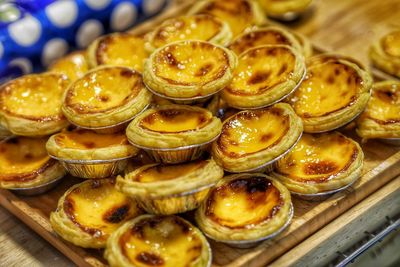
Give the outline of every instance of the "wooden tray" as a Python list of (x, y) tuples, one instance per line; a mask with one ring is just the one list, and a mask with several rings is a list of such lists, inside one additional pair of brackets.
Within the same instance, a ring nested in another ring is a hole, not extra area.
[[(370, 141), (366, 144), (361, 144), (365, 155), (365, 159), (362, 177), (351, 187), (322, 202), (315, 202), (293, 199), (294, 211), (293, 221), (288, 229), (272, 241), (267, 241), (254, 248), (248, 249), (237, 249), (211, 241), (213, 253), (213, 266), (264, 266), (283, 254), (290, 249), (359, 202), (395, 177), (400, 174), (400, 148), (384, 144), (377, 141)], [(18, 196), (7, 190), (0, 190), (0, 205), (2, 205), (69, 258), (79, 266), (107, 266), (102, 256), (103, 250), (85, 249), (73, 245), (59, 238), (53, 231), (49, 222), (49, 214), (56, 208), (58, 200), (71, 185), (82, 180), (67, 176), (56, 188), (42, 195), (32, 197)], [(187, 1), (174, 6), (161, 15), (136, 27), (131, 32), (140, 33), (146, 32), (166, 18), (176, 15), (184, 11), (193, 1)], [(347, 132), (348, 135), (359, 141), (353, 132)], [(375, 78), (379, 80), (383, 78), (377, 74)], [(319, 47), (316, 51), (322, 51)]]

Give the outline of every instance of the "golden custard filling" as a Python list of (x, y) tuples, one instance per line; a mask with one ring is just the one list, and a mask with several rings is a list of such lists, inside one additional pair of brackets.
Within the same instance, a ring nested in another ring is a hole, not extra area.
[(128, 141), (126, 135), (121, 133), (109, 134), (98, 134), (92, 131), (82, 129), (76, 130), (67, 132), (67, 131), (60, 133), (55, 136), (55, 141), (57, 145), (64, 148), (83, 149), (90, 149), (105, 148), (120, 145), (127, 145)]
[(283, 110), (274, 107), (267, 109), (262, 109), (251, 111), (243, 111), (238, 113), (224, 122), (221, 135), (217, 142), (217, 145), (224, 154), (232, 158), (238, 158), (270, 148), (279, 143), (288, 131), (290, 126), (289, 116), (283, 114)]
[(400, 31), (395, 31), (385, 36), (381, 39), (381, 44), (384, 51), (387, 55), (395, 57), (400, 57)]
[(96, 113), (105, 112), (120, 107), (138, 95), (139, 91), (143, 89), (143, 85), (141, 75), (136, 71), (123, 67), (103, 67), (88, 73), (83, 77), (72, 84), (68, 90), (65, 101), (65, 104), (75, 111), (77, 113)]
[(249, 50), (240, 56), (238, 65), (234, 72), (234, 75), (231, 83), (226, 88), (226, 90), (233, 94), (247, 96), (261, 94), (277, 85), (290, 79), (293, 74), (296, 59), (294, 54), (287, 48), (283, 47), (262, 47)]
[(229, 58), (226, 52), (221, 48), (208, 43), (197, 41), (183, 41), (183, 42), (172, 44), (165, 47), (157, 52), (154, 58), (154, 73), (160, 78), (173, 85), (204, 85), (222, 77), (230, 66)]
[(153, 216), (155, 217), (145, 218), (139, 221), (119, 237), (119, 245), (123, 254), (133, 266), (160, 266), (169, 267), (190, 266), (198, 260), (201, 256), (202, 250), (204, 245), (198, 234), (189, 223), (178, 217), (174, 216), (165, 217), (161, 216)]
[(324, 116), (352, 105), (356, 100), (359, 93), (362, 89), (363, 81), (357, 71), (348, 66), (332, 60), (322, 64), (317, 64), (307, 68), (307, 75), (299, 87), (291, 98), (292, 105), (296, 112), (300, 117), (307, 118)]
[(240, 178), (232, 180), (212, 190), (207, 200), (205, 212), (205, 215), (213, 221), (218, 224), (232, 229), (251, 228), (258, 224), (264, 223), (272, 218), (280, 209), (283, 205), (283, 199), (279, 190), (275, 187), (271, 181), (263, 177), (252, 177), (250, 178)]
[(212, 118), (212, 114), (204, 112), (200, 110), (194, 110), (165, 109), (161, 110), (157, 110), (143, 118), (140, 122), (139, 127), (152, 131), (166, 133), (175, 133), (191, 131), (200, 129), (206, 126), (210, 122)]
[(299, 182), (308, 183), (322, 183), (328, 181), (349, 168), (351, 164), (355, 161), (359, 153), (356, 145), (343, 135), (339, 133), (335, 132), (334, 133), (316, 134), (303, 134), (299, 142), (287, 156), (279, 162), (277, 167), (276, 172)]
[(56, 72), (61, 73), (67, 76), (70, 80), (72, 82), (82, 77), (87, 71), (88, 73), (89, 68), (86, 56), (86, 51), (77, 51), (79, 52), (74, 52), (58, 60), (50, 66), (49, 70)]
[(47, 167), (51, 160), (47, 153), (45, 146), (47, 139), (45, 138), (37, 138), (17, 137), (1, 142), (0, 143), (0, 180), (7, 181), (21, 181), (21, 182), (33, 179), (37, 176), (33, 174), (39, 173)]
[(207, 161), (201, 160), (197, 160), (199, 161), (194, 161), (187, 163), (176, 165), (157, 165), (146, 169), (133, 177), (132, 176), (132, 180), (143, 183), (149, 183), (163, 181), (172, 180), (183, 176), (187, 174), (195, 171), (201, 168), (207, 164)]
[(145, 42), (143, 38), (129, 34), (123, 33), (119, 33), (117, 34), (111, 34), (101, 38), (98, 43), (95, 52), (95, 57), (98, 65), (116, 65), (128, 67), (132, 68), (141, 72), (143, 70), (143, 66), (144, 60), (149, 56), (145, 49)]
[(74, 189), (66, 196), (63, 204), (64, 212), (73, 223), (83, 231), (97, 238), (105, 239), (121, 225), (128, 220), (140, 214), (141, 212), (136, 205), (125, 195), (114, 188), (114, 181), (94, 180), (87, 183), (83, 183)]
[(69, 82), (64, 75), (53, 73), (48, 73), (44, 74), (39, 74), (27, 75), (9, 82), (4, 85), (0, 90), (0, 103), (4, 112), (20, 117), (28, 119), (41, 121), (45, 122), (49, 120), (59, 119), (63, 118), (61, 111), (62, 96)]
[(152, 46), (157, 48), (176, 41), (187, 40), (198, 40), (209, 41), (223, 30), (223, 26), (222, 22), (209, 15), (204, 14), (200, 15), (184, 16), (176, 18), (173, 18), (164, 22), (153, 34), (153, 37), (151, 41)]
[(251, 48), (264, 45), (285, 45), (292, 46), (292, 43), (281, 31), (273, 29), (262, 29), (253, 31), (243, 35), (230, 44), (228, 47), (238, 55), (242, 53)]
[(245, 0), (241, 0), (219, 1), (213, 0), (208, 3), (199, 10), (198, 9), (197, 13), (202, 14), (209, 14), (215, 16), (223, 21), (228, 23), (234, 36), (236, 36), (242, 32), (245, 29), (253, 25), (254, 15), (253, 8), (249, 1)]
[(379, 123), (382, 124), (400, 123), (400, 83), (394, 83), (392, 84), (386, 84), (383, 86), (376, 87), (372, 92), (372, 96), (369, 101), (366, 111), (367, 116)]

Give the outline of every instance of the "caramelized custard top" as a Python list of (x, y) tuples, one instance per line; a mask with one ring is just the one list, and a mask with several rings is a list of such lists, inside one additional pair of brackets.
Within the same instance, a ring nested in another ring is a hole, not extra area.
[(372, 95), (368, 103), (367, 107), (366, 112), (370, 118), (376, 121), (377, 123), (382, 124), (400, 123), (400, 83), (396, 82), (389, 84), (381, 85), (377, 87), (372, 91)]
[(264, 177), (252, 177), (248, 178), (239, 178), (232, 180), (227, 183), (217, 187), (212, 190), (207, 200), (206, 207), (206, 216), (215, 222), (221, 225), (232, 229), (251, 228), (258, 224), (263, 223), (272, 218), (280, 209), (283, 205), (283, 200), (279, 191), (270, 180)]
[(125, 257), (135, 266), (155, 266), (172, 267), (189, 266), (200, 258), (203, 247), (201, 240), (190, 224), (176, 216), (155, 216), (150, 218), (145, 218), (136, 223), (133, 227), (124, 233), (119, 240), (119, 245)]
[(167, 44), (175, 41), (186, 40), (199, 40), (208, 41), (218, 34), (222, 29), (223, 25), (220, 20), (216, 19), (212, 16), (204, 14), (198, 14), (200, 15), (186, 16), (171, 19), (164, 22), (161, 27), (157, 29), (154, 33), (154, 37), (151, 44), (157, 48), (163, 46)]
[(346, 170), (355, 160), (357, 158), (358, 152), (356, 145), (343, 135), (334, 131), (333, 133), (315, 134), (303, 134), (299, 142), (287, 156), (279, 162), (276, 172), (297, 181), (307, 183), (311, 182), (320, 183), (327, 181), (333, 178), (338, 174)]
[(212, 118), (212, 114), (203, 111), (197, 110), (175, 109), (166, 109), (156, 110), (145, 117), (140, 121), (140, 127), (152, 131), (166, 133), (175, 133), (182, 132), (191, 131), (203, 128), (210, 122)]
[(236, 36), (242, 32), (245, 29), (252, 26), (254, 16), (251, 4), (246, 0), (237, 0), (223, 1), (213, 0), (203, 7), (198, 13), (205, 14), (210, 14), (215, 16), (228, 23), (234, 36)]
[(197, 170), (201, 168), (207, 164), (207, 161), (203, 160), (196, 160), (198, 161), (193, 161), (186, 163), (175, 165), (164, 165), (162, 164), (151, 167), (144, 170), (132, 178), (135, 181), (143, 183), (148, 183), (175, 179)]
[(47, 138), (37, 138), (17, 137), (6, 141), (0, 142), (0, 180), (7, 181), (20, 181), (22, 182), (31, 180), (46, 169), (49, 165), (55, 162), (49, 158), (45, 146)]
[(3, 111), (3, 112), (27, 119), (41, 121), (57, 120), (63, 118), (61, 107), (62, 96), (69, 82), (65, 75), (53, 73), (44, 73), (42, 74), (34, 74), (21, 77), (6, 83), (0, 89), (0, 105)]
[(70, 80), (72, 82), (82, 77), (89, 69), (85, 51), (78, 51), (70, 54), (58, 60), (53, 64), (49, 68), (50, 71), (61, 73), (67, 76)]
[(116, 65), (128, 67), (132, 68), (140, 72), (143, 70), (143, 64), (148, 55), (144, 47), (145, 42), (142, 37), (140, 37), (125, 33), (118, 33), (105, 36), (99, 42), (97, 46), (96, 52), (96, 56), (97, 64), (100, 65), (106, 64), (109, 65)]
[(292, 44), (290, 40), (283, 34), (279, 30), (271, 29), (261, 29), (259, 30), (253, 31), (243, 35), (234, 41), (234, 42), (228, 46), (232, 50), (238, 55), (251, 48), (263, 45), (287, 45), (291, 46)]
[(229, 59), (227, 53), (221, 48), (208, 43), (197, 41), (184, 41), (166, 46), (155, 55), (154, 62), (154, 71), (156, 75), (171, 84), (180, 85), (204, 85), (223, 77), (229, 66)]
[(298, 115), (304, 118), (308, 118), (324, 116), (342, 109), (351, 105), (354, 103), (363, 85), (362, 77), (352, 68), (339, 62), (331, 60), (331, 61), (324, 63), (310, 66), (307, 70), (307, 75), (304, 80), (296, 91), (291, 99), (292, 105)]
[(295, 62), (295, 56), (290, 50), (284, 47), (262, 47), (258, 48), (252, 49), (244, 53), (239, 58), (239, 63), (234, 72), (234, 76), (231, 83), (226, 88), (226, 90), (233, 94), (240, 95), (255, 95), (260, 94), (272, 88), (277, 85), (290, 79), (293, 73)]
[(126, 135), (122, 133), (106, 134), (98, 134), (95, 132), (88, 130), (81, 129), (73, 131), (58, 133), (55, 138), (55, 142), (60, 146), (65, 148), (82, 149), (89, 149), (104, 148), (119, 145), (123, 145), (128, 144), (128, 141)]
[(92, 72), (87, 73), (85, 76), (78, 80), (69, 87), (65, 101), (65, 104), (75, 111), (77, 113), (99, 113), (111, 110), (121, 106), (128, 102), (137, 96), (140, 91), (144, 89), (144, 86), (141, 75), (139, 73), (124, 67), (107, 67), (98, 69)]
[(289, 129), (290, 123), (289, 115), (284, 115), (282, 109), (274, 107), (248, 111), (243, 111), (238, 113), (224, 122), (221, 135), (217, 141), (218, 148), (226, 155), (232, 158), (237, 158), (264, 150), (274, 146), (282, 140)]
[(71, 191), (65, 198), (63, 205), (64, 211), (71, 221), (83, 231), (99, 239), (107, 239), (109, 235), (125, 222), (141, 213), (136, 204), (125, 195), (114, 188), (114, 182), (111, 180), (102, 180), (91, 180), (88, 182), (82, 184)]
[(396, 57), (400, 57), (400, 31), (395, 31), (391, 33), (390, 33), (382, 38), (381, 43), (382, 47), (386, 54), (387, 54), (390, 56)]

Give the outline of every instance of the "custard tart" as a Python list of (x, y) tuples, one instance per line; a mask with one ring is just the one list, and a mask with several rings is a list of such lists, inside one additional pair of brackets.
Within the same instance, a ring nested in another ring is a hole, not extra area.
[(217, 181), (222, 178), (224, 173), (222, 168), (217, 165), (213, 159), (208, 160), (201, 160), (193, 161), (181, 164), (167, 165), (157, 163), (143, 166), (127, 174), (123, 177), (119, 176), (117, 178), (116, 188), (127, 195), (137, 199), (143, 209), (150, 213), (167, 215), (185, 212), (197, 208), (204, 199), (212, 186), (214, 186)]
[(360, 176), (363, 164), (363, 152), (358, 143), (338, 132), (328, 132), (330, 133), (312, 134), (304, 134), (294, 149), (278, 162), (275, 170), (272, 175), (277, 178), (292, 192), (306, 195), (320, 193), (334, 190), (345, 187), (353, 183)]
[(95, 40), (88, 48), (88, 53), (89, 63), (92, 68), (101, 65), (111, 65), (128, 67), (140, 72), (142, 72), (144, 60), (148, 57), (148, 53), (145, 49), (145, 41), (143, 37), (134, 35), (127, 33), (113, 33), (108, 35), (102, 36)]
[(307, 63), (307, 75), (297, 90), (291, 96), (288, 100), (292, 105), (296, 113), (303, 121), (304, 131), (311, 133), (329, 131), (340, 127), (350, 122), (364, 110), (370, 97), (370, 93), (372, 85), (372, 79), (370, 75), (353, 61), (343, 58), (321, 55), (323, 56), (311, 57)]
[(400, 138), (400, 82), (396, 81), (384, 81), (374, 84), (371, 97), (366, 108), (357, 121), (357, 132), (363, 139), (378, 138)]
[(284, 230), (289, 223), (293, 213), (290, 193), (285, 186), (276, 180), (263, 174), (250, 174), (246, 173), (227, 176), (218, 182), (215, 188), (213, 188), (205, 200), (195, 214), (195, 219), (197, 224), (201, 230), (206, 236), (219, 242), (223, 242), (235, 246), (255, 245), (259, 242), (266, 239), (271, 238)]
[(189, 222), (177, 216), (142, 215), (126, 223), (113, 233), (109, 239), (107, 245), (104, 255), (111, 267), (157, 266), (174, 267), (210, 267), (212, 258), (210, 247), (206, 239), (200, 231)]
[(3, 84), (0, 88), (0, 124), (14, 134), (24, 136), (43, 136), (57, 132), (68, 125), (68, 123), (61, 111), (62, 96), (68, 85), (69, 81), (65, 75), (54, 73), (44, 73), (40, 74), (32, 74), (21, 77)]
[(76, 129), (71, 131), (64, 131), (50, 137), (46, 145), (47, 150), (50, 156), (60, 161), (63, 166), (74, 176), (85, 178), (102, 178), (114, 176), (123, 171), (127, 164), (128, 159), (134, 156), (138, 153), (138, 149), (129, 144), (127, 138), (124, 133), (104, 134), (99, 134), (90, 130), (80, 129)]
[(228, 23), (233, 34), (233, 37), (235, 37), (247, 29), (255, 25), (260, 25), (265, 23), (265, 17), (261, 8), (255, 0), (232, 0), (228, 1), (212, 0), (202, 0), (197, 2), (189, 12), (189, 14), (209, 14), (214, 16)]
[(371, 59), (373, 64), (378, 68), (390, 74), (400, 78), (400, 30), (396, 30), (389, 33), (384, 36), (370, 48), (369, 55)]
[(221, 97), (226, 101), (229, 106), (239, 109), (253, 109), (268, 106), (280, 101), (291, 93), (298, 87), (305, 75), (305, 65), (303, 56), (297, 50), (285, 45), (263, 45), (247, 50), (239, 56), (238, 65), (233, 74), (233, 78), (231, 82), (221, 93)]
[(86, 55), (86, 51), (77, 51), (69, 54), (61, 58), (56, 61), (49, 67), (49, 71), (60, 73), (66, 75), (69, 79), (71, 83), (78, 79), (82, 77), (89, 69), (88, 60)]
[(147, 35), (146, 49), (151, 52), (158, 48), (173, 42), (185, 40), (200, 40), (222, 45), (226, 45), (231, 40), (232, 36), (231, 30), (228, 24), (213, 16), (206, 14), (183, 16), (166, 20), (157, 28)]
[(166, 105), (149, 109), (138, 116), (128, 125), (126, 132), (129, 142), (135, 146), (144, 149), (152, 155), (156, 161), (160, 161), (166, 163), (178, 163), (199, 158), (207, 147), (207, 145), (218, 137), (221, 131), (222, 123), (217, 117), (213, 116), (211, 112), (203, 108), (194, 106), (178, 105)]
[(58, 179), (64, 176), (65, 171), (61, 165), (55, 160), (48, 156), (45, 146), (47, 138), (14, 137), (0, 142), (0, 187), (9, 189), (37, 187)]
[(268, 16), (281, 18), (282, 15), (291, 14), (297, 14), (306, 10), (312, 1), (313, 0), (259, 0), (258, 1), (260, 5)]
[(248, 111), (242, 111), (235, 114), (224, 121), (222, 128), (222, 132), (218, 139), (212, 145), (212, 154), (217, 163), (227, 171), (232, 172), (236, 172), (259, 171), (289, 151), (296, 143), (302, 134), (303, 128), (301, 121), (297, 116), (289, 105), (284, 103), (279, 103), (271, 107)]
[(237, 59), (234, 53), (224, 47), (207, 42), (194, 40), (187, 40), (169, 44), (154, 51), (145, 63), (145, 67), (143, 75), (143, 79), (146, 85), (153, 93), (162, 97), (177, 100), (191, 100), (209, 97), (224, 88), (232, 80), (232, 73), (237, 63)]
[(106, 246), (107, 240), (111, 234), (127, 221), (143, 213), (142, 212), (135, 201), (115, 189), (114, 185), (115, 181), (111, 179), (100, 179), (98, 180), (89, 180), (73, 186), (65, 192), (63, 196), (59, 199), (56, 211), (50, 213), (50, 222), (54, 231), (64, 239), (78, 246), (86, 248), (102, 248)]
[(114, 66), (108, 66), (98, 68), (89, 72), (80, 79), (71, 84), (64, 94), (62, 110), (70, 122), (80, 127), (98, 130), (104, 130), (117, 131), (128, 122), (147, 107), (151, 101), (152, 94), (146, 89), (143, 83), (141, 74), (136, 71), (126, 67)]
[(292, 47), (298, 51), (301, 51), (301, 47), (299, 42), (293, 34), (282, 28), (275, 26), (266, 26), (268, 27), (259, 28), (246, 32), (240, 35), (234, 40), (229, 44), (228, 48), (235, 52), (238, 56), (247, 50), (258, 46), (267, 45), (286, 45)]

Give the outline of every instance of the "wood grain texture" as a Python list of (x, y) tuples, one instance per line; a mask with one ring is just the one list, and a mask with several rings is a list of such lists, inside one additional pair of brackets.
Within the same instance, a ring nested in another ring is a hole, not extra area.
[[(214, 266), (263, 266), (277, 258), (376, 190), (400, 173), (400, 154), (396, 148), (373, 141), (363, 145), (366, 156), (366, 162), (363, 173), (363, 177), (351, 188), (321, 203), (294, 200), (295, 214), (293, 222), (288, 230), (272, 242), (265, 242), (261, 245), (252, 249), (234, 249), (221, 244), (212, 243), (214, 255)], [(396, 21), (400, 9), (398, 0), (372, 0), (368, 1), (360, 0), (328, 0), (320, 1), (316, 0), (314, 12), (297, 23), (288, 26), (309, 36), (312, 42), (334, 51), (353, 56), (366, 64), (368, 61), (366, 53), (369, 43), (392, 28)], [(7, 191), (0, 191), (0, 203), (20, 218), (59, 250), (80, 266), (102, 266), (101, 251), (89, 250), (84, 250), (60, 240), (51, 230), (48, 220), (48, 214), (55, 209), (57, 200), (69, 185), (77, 181), (67, 179), (54, 190), (39, 197), (28, 197), (20, 198)], [(152, 22), (147, 22), (132, 31), (138, 33), (143, 33), (167, 17), (171, 16), (181, 9), (185, 9), (193, 1), (184, 1), (182, 4)], [(13, 254), (14, 264), (18, 265), (22, 256), (17, 254)], [(23, 245), (26, 251), (31, 251), (30, 241)], [(8, 266), (13, 266), (11, 259)]]

